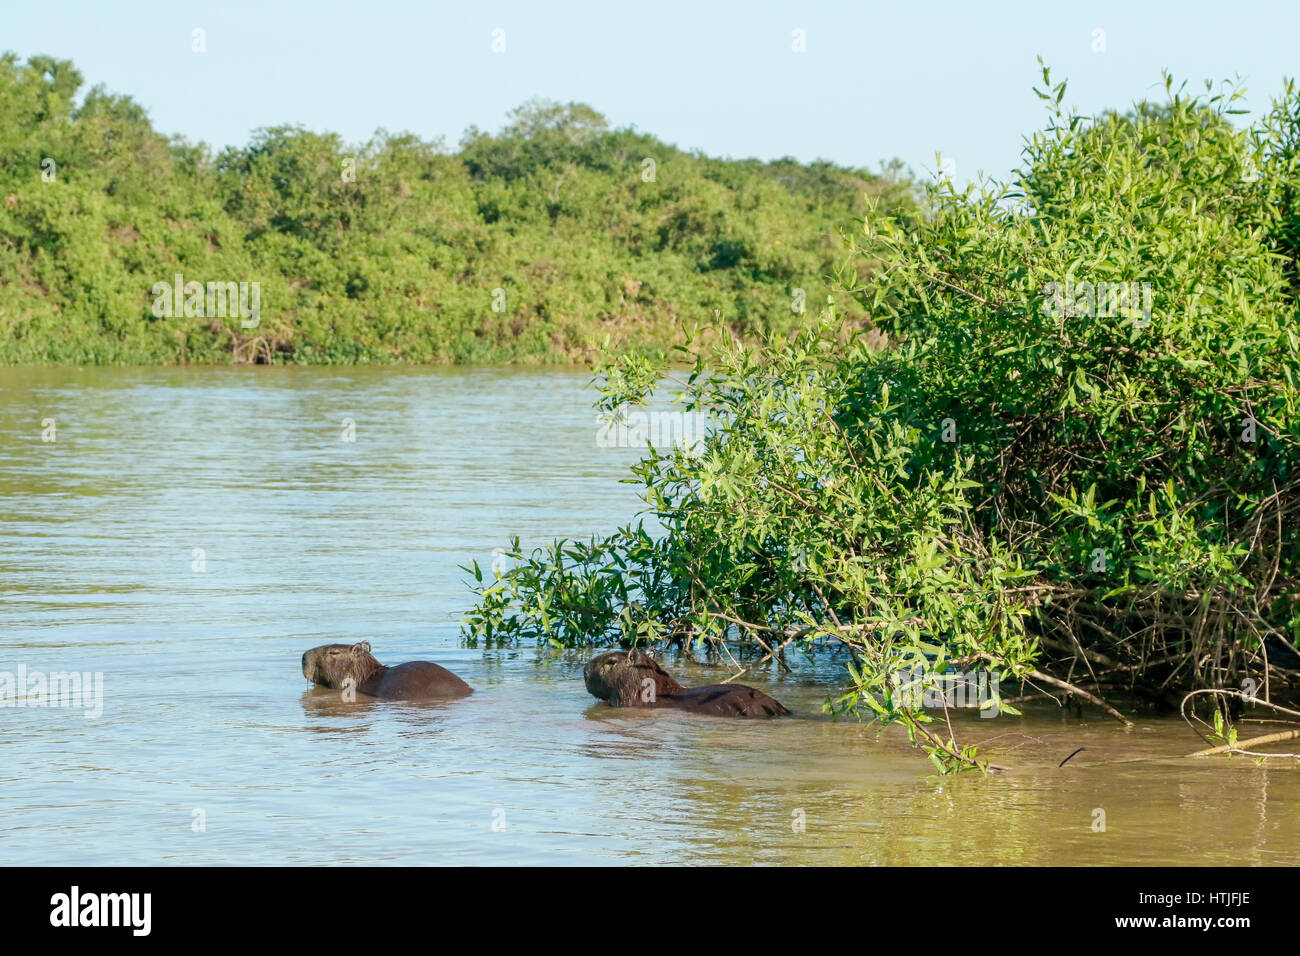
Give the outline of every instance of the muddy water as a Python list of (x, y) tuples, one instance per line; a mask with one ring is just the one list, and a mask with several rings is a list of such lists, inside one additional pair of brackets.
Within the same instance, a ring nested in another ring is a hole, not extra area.
[[(753, 676), (799, 714), (795, 720), (748, 723), (595, 707), (581, 685), (581, 653), (461, 647), (458, 620), (470, 601), (459, 564), (492, 561), (492, 549), (516, 533), (526, 541), (609, 531), (637, 508), (633, 488), (618, 483), (635, 452), (598, 446), (585, 373), (557, 371), (0, 369), (0, 671), (102, 673), (101, 708), (0, 708), (0, 863), (479, 863), (1140, 864), (1294, 864), (1300, 862), (1300, 771), (1293, 765), (1179, 759), (1201, 744), (1177, 719), (1143, 718), (1129, 731), (1096, 714), (965, 720), (958, 733), (1016, 771), (941, 779), (899, 736), (820, 715), (836, 673)], [(431, 656), (462, 674), (479, 692), (453, 705), (348, 704), (304, 684), (297, 661), (307, 646), (365, 638), (385, 662)], [(725, 675), (726, 670), (670, 660), (691, 683)], [(1059, 760), (1082, 745), (1088, 748), (1061, 769)]]

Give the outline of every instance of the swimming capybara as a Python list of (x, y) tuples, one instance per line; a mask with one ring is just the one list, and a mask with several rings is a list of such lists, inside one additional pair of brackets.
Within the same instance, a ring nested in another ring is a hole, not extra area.
[(369, 641), (353, 644), (330, 644), (313, 648), (302, 655), (302, 672), (310, 682), (333, 689), (344, 689), (344, 682), (351, 678), (358, 693), (379, 698), (400, 700), (463, 697), (473, 693), (473, 689), (456, 675), (435, 663), (419, 660), (386, 668), (372, 655)]
[(630, 652), (609, 652), (598, 655), (588, 662), (584, 669), (584, 679), (589, 693), (617, 707), (644, 707), (667, 706), (707, 715), (735, 717), (774, 717), (791, 713), (782, 704), (759, 690), (740, 684), (719, 684), (689, 688), (683, 687), (647, 654), (633, 648)]

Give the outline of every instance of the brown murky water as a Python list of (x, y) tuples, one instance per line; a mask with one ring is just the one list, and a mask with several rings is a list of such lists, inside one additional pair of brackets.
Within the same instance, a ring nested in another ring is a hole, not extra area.
[[(1293, 763), (1180, 759), (1201, 744), (1177, 718), (1142, 718), (1128, 731), (1101, 715), (966, 718), (958, 732), (1016, 772), (939, 778), (899, 735), (821, 716), (838, 673), (753, 676), (799, 714), (794, 720), (748, 723), (594, 707), (581, 682), (582, 653), (461, 648), (457, 621), (471, 600), (458, 564), (492, 561), (492, 549), (516, 533), (527, 542), (607, 531), (636, 511), (634, 489), (619, 483), (635, 451), (597, 447), (586, 374), (560, 371), (0, 369), (0, 671), (103, 673), (102, 709), (0, 707), (0, 863), (377, 863), (1222, 864), (1300, 863), (1300, 771)], [(452, 667), (479, 690), (468, 700), (443, 705), (343, 704), (332, 693), (308, 689), (297, 668), (302, 650), (315, 644), (367, 638), (383, 661), (431, 657)], [(670, 660), (692, 682), (727, 672)], [(1058, 770), (1060, 760), (1081, 745), (1089, 748)]]

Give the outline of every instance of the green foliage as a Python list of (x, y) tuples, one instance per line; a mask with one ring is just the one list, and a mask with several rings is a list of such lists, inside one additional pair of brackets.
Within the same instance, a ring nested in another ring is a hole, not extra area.
[[(527, 103), (495, 137), (471, 129), (457, 154), (413, 136), (380, 132), (364, 146), (288, 125), (259, 131), (248, 146), (212, 157), (205, 148), (159, 136), (137, 104), (95, 88), (77, 105), (81, 76), (69, 63), (36, 57), (23, 66), (11, 55), (0, 60), (0, 300), (0, 362), (150, 363), (260, 361), (309, 363), (579, 361), (607, 338), (612, 349), (663, 353), (682, 338), (682, 322), (710, 320), (745, 336), (799, 327), (806, 317), (791, 310), (793, 288), (804, 288), (809, 302), (824, 301), (831, 275), (845, 257), (836, 232), (874, 198), (890, 209), (914, 206), (910, 188), (894, 167), (882, 176), (825, 164), (733, 162), (689, 154), (633, 130), (610, 131), (603, 117), (584, 104)], [(249, 330), (231, 316), (154, 316), (152, 287), (180, 272), (187, 281), (260, 283), (261, 323)], [(46, 158), (55, 162), (52, 182), (41, 176)], [(642, 177), (653, 159), (653, 182)]]
[(1207, 739), (1213, 746), (1225, 746), (1231, 748), (1236, 748), (1238, 736), (1236, 728), (1225, 724), (1224, 716), (1221, 709), (1216, 708), (1213, 713), (1213, 732), (1208, 735)]
[(700, 453), (654, 448), (636, 469), (654, 536), (641, 525), (580, 548), (561, 545), (524, 556), (470, 615), (468, 627), (569, 644), (660, 639), (753, 643), (777, 657), (784, 646), (848, 648), (849, 686), (828, 708), (903, 723), (943, 771), (982, 764), (978, 755), (928, 727), (938, 714), (897, 693), (904, 670), (936, 677), (949, 668), (990, 667), (1003, 679), (1051, 670), (1094, 695), (1123, 691), (1160, 702), (1189, 689), (1252, 680), (1295, 693), (1300, 573), (1296, 304), (1297, 94), (1290, 84), (1267, 119), (1251, 131), (1232, 128), (1236, 90), (1190, 97), (1167, 82), (1168, 102), (1086, 120), (1060, 111), (1064, 90), (1043, 71), (1050, 123), (1026, 142), (1023, 170), (1008, 187), (933, 188), (925, 217), (867, 216), (848, 242), (870, 267), (843, 279), (890, 341), (887, 349), (859, 334), (845, 341), (838, 320), (756, 347), (727, 337), (685, 377), (664, 383), (659, 365), (626, 355), (608, 367), (601, 404), (609, 412), (668, 387), (688, 409), (708, 409), (716, 425)]

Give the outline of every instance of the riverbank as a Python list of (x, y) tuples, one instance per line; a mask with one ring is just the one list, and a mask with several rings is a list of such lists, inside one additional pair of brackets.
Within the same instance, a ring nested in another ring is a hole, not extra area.
[[(881, 211), (913, 207), (912, 185), (897, 164), (877, 173), (823, 163), (719, 159), (686, 152), (634, 129), (611, 130), (602, 115), (582, 104), (526, 103), (495, 134), (469, 129), (458, 147), (380, 130), (368, 143), (348, 144), (335, 135), (286, 125), (257, 131), (248, 146), (219, 153), (154, 131), (141, 104), (98, 89), (81, 96), (82, 77), (71, 63), (39, 57), (24, 64), (0, 57), (0, 129), (10, 158), (0, 164), (0, 364), (528, 364), (584, 362), (600, 347), (664, 354), (684, 340), (684, 326), (714, 324), (748, 336), (805, 325), (834, 292), (832, 276), (844, 258), (840, 232), (879, 204)], [(851, 325), (866, 321), (862, 308), (841, 295), (842, 318)]]

